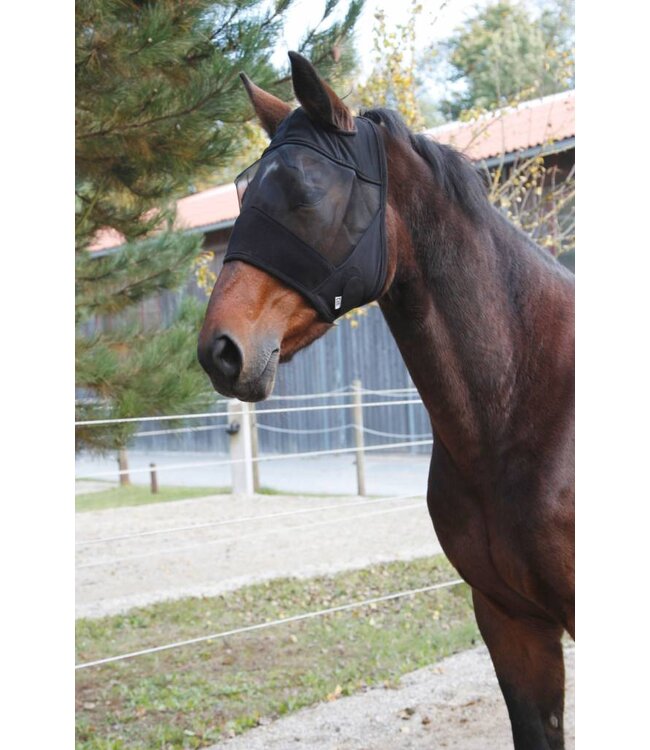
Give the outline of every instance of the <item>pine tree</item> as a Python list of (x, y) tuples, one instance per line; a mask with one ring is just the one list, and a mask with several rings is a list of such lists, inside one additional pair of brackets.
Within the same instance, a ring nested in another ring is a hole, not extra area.
[[(129, 320), (133, 305), (163, 291), (180, 287), (201, 251), (201, 236), (173, 231), (174, 201), (188, 192), (189, 186), (226, 167), (241, 145), (241, 128), (253, 115), (238, 75), (243, 69), (260, 86), (287, 100), (291, 96), (290, 77), (270, 64), (291, 0), (277, 0), (272, 8), (262, 0), (148, 0), (76, 0), (76, 256), (77, 386), (82, 396), (77, 403), (77, 420), (171, 413), (185, 408), (206, 386), (195, 360), (195, 343), (201, 306), (185, 299), (168, 328), (152, 332)], [(346, 75), (353, 62), (348, 40), (364, 0), (350, 0), (342, 21), (330, 22), (340, 0), (326, 0), (321, 20), (307, 32), (300, 48), (335, 85), (338, 77)], [(77, 430), (77, 447), (104, 450), (123, 449), (136, 426), (122, 425), (109, 428), (88, 427)], [(125, 243), (117, 250), (99, 254), (91, 249), (99, 233), (108, 229), (120, 234)], [(100, 322), (106, 316), (113, 318), (110, 332)]]

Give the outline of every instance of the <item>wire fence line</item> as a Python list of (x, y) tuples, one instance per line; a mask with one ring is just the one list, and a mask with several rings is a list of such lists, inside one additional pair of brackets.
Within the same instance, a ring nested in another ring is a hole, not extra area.
[(352, 393), (357, 392), (363, 395), (380, 395), (385, 396), (388, 398), (398, 398), (404, 395), (410, 394), (419, 395), (417, 389), (413, 386), (408, 388), (380, 389), (379, 390), (362, 388), (358, 389), (352, 389)]
[(269, 401), (287, 401), (308, 400), (326, 398), (332, 398), (349, 397), (350, 386), (342, 386), (342, 387), (328, 391), (316, 393), (283, 395), (272, 395), (265, 400)]
[[(353, 386), (343, 386), (343, 387), (324, 392), (303, 394), (279, 395), (271, 395), (265, 400), (268, 402), (283, 401), (306, 400), (337, 397), (349, 397)], [(197, 404), (204, 404), (224, 403), (223, 399), (215, 398), (214, 392), (210, 393), (206, 392), (204, 396), (199, 396), (190, 403)], [(107, 405), (106, 402), (95, 399), (81, 398), (77, 398), (76, 403), (80, 405), (95, 405), (100, 408)], [(411, 388), (405, 389), (386, 389), (387, 394), (396, 391), (414, 391), (417, 389)]]
[[(185, 414), (138, 417), (76, 421), (74, 426), (93, 426), (162, 421), (198, 419), (203, 418), (242, 416), (250, 412), (243, 409), (241, 411), (189, 413)], [(283, 414), (297, 412), (322, 411), (355, 408), (356, 404), (349, 404), (332, 404), (257, 410), (256, 415), (271, 414)], [(421, 399), (403, 399), (398, 400), (366, 402), (362, 404), (364, 409), (369, 408), (404, 405), (422, 405)]]
[(272, 395), (266, 401), (293, 400), (304, 400), (331, 397), (350, 397), (356, 392), (366, 395), (385, 395), (389, 397), (396, 397), (402, 394), (410, 393), (417, 394), (417, 389), (414, 387), (382, 389), (369, 389), (363, 388), (357, 389), (352, 384), (332, 391), (315, 394), (289, 395)]
[(372, 517), (421, 507), (420, 502), (408, 505), (401, 505), (397, 507), (348, 516), (344, 518), (327, 519), (310, 523), (288, 527), (266, 529), (234, 537), (222, 537), (179, 547), (166, 548), (117, 558), (112, 558), (76, 565), (77, 570), (85, 569), (109, 565), (115, 565), (139, 559), (166, 556), (186, 552), (192, 552), (199, 548), (221, 544), (226, 544), (287, 531), (299, 531), (331, 524)]
[[(180, 433), (189, 433), (202, 432), (221, 429), (225, 429), (226, 425), (221, 424), (211, 425), (179, 428), (174, 428), (159, 430), (146, 431), (134, 433), (131, 437), (133, 438), (150, 437)], [(228, 416), (226, 415), (218, 415), (221, 416)]]
[[(259, 429), (282, 434), (299, 435), (310, 435), (337, 432), (341, 432), (356, 426), (352, 423), (326, 428), (309, 429), (289, 428), (278, 427), (261, 423), (255, 420), (254, 424), (257, 429)], [(402, 437), (408, 438), (408, 435), (403, 435)]]
[[(351, 398), (350, 402), (292, 405), (257, 410), (233, 399), (226, 402), (227, 412), (209, 412), (80, 421), (77, 425), (95, 425), (138, 424), (144, 427), (133, 434), (141, 450), (157, 452), (157, 440), (173, 440), (165, 447), (173, 452), (190, 440), (203, 455), (208, 449), (210, 454), (169, 463), (156, 461), (148, 466), (129, 467), (124, 463), (117, 468), (81, 469), (76, 478), (119, 478), (122, 484), (124, 477), (149, 475), (153, 492), (157, 491), (159, 473), (230, 466), (232, 492), (237, 495), (248, 494), (260, 489), (259, 468), (261, 462), (356, 454), (358, 495), (365, 495), (365, 471), (363, 457), (366, 452), (387, 450), (421, 452), (432, 443), (431, 433), (415, 430), (417, 420), (423, 428), (420, 412), (412, 412), (413, 405), (422, 408), (422, 400), (411, 398), (413, 388), (377, 389), (363, 389), (358, 380), (344, 389), (314, 394), (303, 394), (290, 398)], [(157, 429), (156, 424), (163, 420), (176, 421), (206, 419), (208, 424), (184, 424)], [(408, 408), (408, 414), (395, 418), (388, 416), (394, 407)], [(371, 426), (365, 423), (364, 411), (369, 409), (381, 409), (368, 417)], [(402, 427), (402, 431), (375, 428), (383, 426), (386, 419), (386, 426)], [(318, 415), (338, 414), (333, 418)], [(366, 392), (371, 400), (363, 402)], [(265, 414), (279, 419), (265, 419)]]
[(463, 579), (455, 579), (445, 582), (424, 587), (397, 592), (360, 601), (352, 602), (337, 606), (246, 626), (176, 642), (143, 649), (136, 651), (86, 662), (75, 665), (75, 670), (84, 669), (178, 648), (219, 639), (244, 633), (310, 619), (370, 605), (451, 587), (464, 583)]
[[(216, 402), (213, 409), (197, 411), (192, 406), (186, 413), (125, 417), (77, 420), (77, 428), (98, 429), (130, 425), (135, 428), (129, 436), (125, 449), (151, 452), (210, 453), (214, 456), (232, 451), (231, 430), (238, 428), (242, 420), (247, 420), (254, 431), (255, 453), (285, 454), (295, 450), (309, 451), (339, 449), (353, 444), (349, 431), (362, 429), (369, 445), (378, 444), (383, 439), (413, 441), (428, 437), (428, 420), (424, 407), (414, 387), (374, 389), (363, 388), (359, 380), (350, 385), (335, 390), (278, 397), (276, 403), (268, 403), (261, 409), (230, 399)], [(415, 446), (403, 446), (412, 453), (422, 453), (424, 448)], [(364, 417), (359, 419), (355, 412), (360, 401)], [(354, 415), (354, 420), (345, 417)]]
[(380, 431), (364, 426), (360, 426), (353, 423), (349, 423), (339, 426), (328, 428), (309, 430), (277, 427), (260, 423), (255, 420), (255, 426), (260, 429), (286, 434), (321, 434), (321, 433), (341, 431), (349, 429), (356, 429), (368, 434), (385, 437), (408, 440), (418, 440), (431, 437), (431, 433), (413, 435), (409, 433), (395, 433)]
[[(353, 423), (349, 423), (328, 428), (305, 429), (280, 427), (261, 423), (255, 419), (255, 427), (259, 429), (283, 434), (296, 435), (307, 435), (329, 433), (355, 428), (360, 429), (365, 433), (385, 437), (408, 439), (422, 439), (429, 437), (430, 433), (414, 435), (409, 433), (393, 433), (375, 430), (365, 426), (359, 427)], [(225, 429), (225, 425), (209, 425), (205, 426), (176, 428), (140, 432), (132, 434), (132, 438), (150, 437), (180, 433), (189, 433)]]
[(339, 503), (334, 505), (318, 506), (266, 514), (251, 515), (218, 521), (152, 530), (108, 537), (93, 538), (76, 542), (76, 546), (81, 546), (159, 535), (164, 535), (239, 523), (272, 519), (296, 515), (344, 508), (344, 509), (374, 504), (378, 504), (423, 497), (422, 493), (403, 495), (381, 498), (377, 498), (361, 501)]
[[(238, 459), (228, 459), (217, 461), (197, 461), (181, 464), (161, 464), (156, 466), (156, 472), (163, 471), (215, 466), (252, 463), (333, 455), (359, 452), (358, 447), (318, 451), (294, 452), (285, 454), (260, 456)], [(434, 444), (432, 439), (384, 444), (364, 447), (363, 451), (374, 451)], [(91, 478), (98, 478), (126, 474), (151, 473), (151, 467), (142, 467), (128, 469), (93, 472)]]
[[(382, 395), (392, 398), (398, 397), (402, 394), (418, 394), (417, 389), (413, 387), (381, 389), (369, 389), (363, 388), (357, 389), (352, 384), (328, 391), (317, 393), (282, 395), (272, 395), (267, 398), (265, 402), (312, 400), (326, 398), (348, 398), (354, 395), (355, 392), (359, 392), (364, 395)], [(196, 399), (193, 403), (199, 404), (206, 403), (214, 403), (215, 399), (213, 395), (206, 395), (205, 397)], [(77, 403), (83, 404), (88, 403), (88, 399), (77, 399)], [(217, 403), (224, 403), (222, 400)]]
[(405, 438), (413, 440), (423, 440), (431, 437), (431, 432), (416, 435), (400, 433), (393, 433), (376, 430), (364, 426), (360, 427), (356, 425), (351, 425), (364, 433), (382, 437), (393, 438)]

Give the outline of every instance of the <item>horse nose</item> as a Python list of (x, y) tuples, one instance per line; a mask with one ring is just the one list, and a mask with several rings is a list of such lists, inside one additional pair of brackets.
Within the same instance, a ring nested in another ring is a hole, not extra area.
[(233, 339), (226, 335), (220, 335), (215, 340), (212, 349), (212, 363), (217, 376), (222, 378), (229, 383), (233, 383), (238, 377), (242, 368), (242, 354), (240, 349)]

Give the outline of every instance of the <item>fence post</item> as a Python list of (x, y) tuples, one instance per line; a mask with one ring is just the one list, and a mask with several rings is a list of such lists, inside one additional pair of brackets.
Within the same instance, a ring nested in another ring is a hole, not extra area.
[(253, 480), (253, 491), (258, 494), (260, 490), (259, 463), (257, 460), (259, 454), (258, 445), (258, 432), (256, 418), (256, 411), (254, 403), (249, 403), (249, 414), (251, 437), (252, 470)]
[(125, 448), (118, 448), (118, 459), (119, 483), (120, 486), (127, 486), (131, 485), (128, 470), (129, 469), (128, 462), (128, 455)]
[(231, 466), (232, 486), (232, 494), (241, 496), (253, 494), (252, 450), (249, 407), (248, 403), (242, 402), (232, 398), (228, 403), (228, 424), (227, 431), (230, 437), (230, 456), (233, 462)]
[(355, 431), (356, 461), (358, 495), (362, 496), (366, 496), (365, 477), (365, 465), (364, 446), (362, 388), (361, 380), (355, 379), (352, 384), (353, 390), (353, 401), (354, 405), (353, 412)]
[(156, 463), (150, 463), (150, 485), (151, 493), (154, 494), (158, 493), (158, 485), (156, 467)]

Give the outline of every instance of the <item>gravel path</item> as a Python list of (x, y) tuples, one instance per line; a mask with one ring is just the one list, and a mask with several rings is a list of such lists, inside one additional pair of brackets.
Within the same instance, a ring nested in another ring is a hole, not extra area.
[[(433, 750), (440, 748), (463, 750), (512, 750), (510, 727), (505, 706), (485, 646), (449, 657), (435, 665), (418, 670), (403, 677), (396, 689), (374, 688), (363, 693), (301, 710), (289, 716), (253, 729), (238, 737), (213, 746), (207, 750), (297, 750), (302, 747), (317, 750)], [(574, 647), (572, 643), (565, 645), (567, 684), (565, 718), (566, 750), (573, 750), (575, 745), (574, 712)]]
[[(132, 607), (185, 596), (213, 595), (258, 581), (287, 576), (305, 577), (363, 567), (372, 563), (411, 559), (440, 552), (423, 497), (397, 500), (347, 497), (259, 496), (248, 498), (217, 495), (212, 497), (76, 514), (77, 540), (76, 617), (94, 617), (126, 611)], [(94, 539), (208, 523), (222, 523), (216, 526), (86, 545), (78, 543)], [(302, 511), (293, 515), (259, 518), (293, 511)], [(225, 524), (221, 522), (242, 518), (249, 519)], [(329, 510), (312, 510), (325, 506)]]
[[(321, 498), (288, 496), (260, 496), (242, 499), (220, 494), (213, 497), (77, 514), (77, 616), (94, 617), (128, 610), (134, 606), (191, 595), (212, 595), (257, 581), (290, 575), (305, 577), (361, 567), (377, 562), (419, 557), (440, 552), (423, 498), (371, 501), (356, 497)], [(361, 694), (312, 707), (253, 729), (210, 750), (294, 750), (301, 747), (317, 750), (427, 750), (450, 747), (459, 750), (510, 750), (512, 746), (506, 710), (485, 647), (467, 651), (405, 676), (396, 689), (373, 688)], [(567, 703), (566, 718), (567, 750), (574, 750), (573, 690), (574, 647), (567, 645)], [(86, 545), (78, 543), (98, 538), (211, 523), (220, 525)], [(263, 519), (258, 517), (294, 511), (309, 511)], [(259, 519), (222, 523), (250, 517)]]

